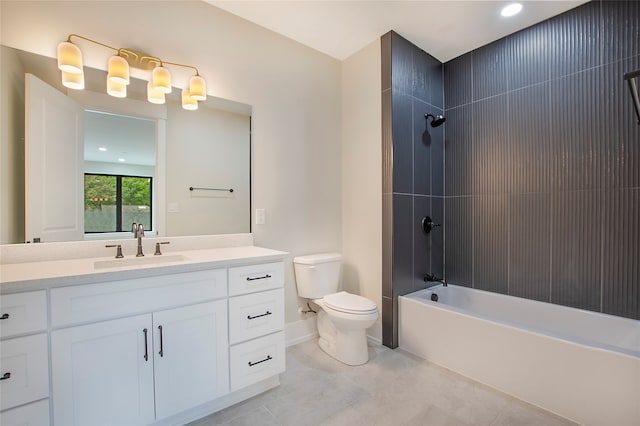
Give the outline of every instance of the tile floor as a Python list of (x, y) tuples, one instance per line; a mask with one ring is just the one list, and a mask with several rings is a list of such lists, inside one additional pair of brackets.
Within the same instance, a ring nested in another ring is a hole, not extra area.
[(297, 426), (316, 425), (337, 426), (384, 425), (395, 426), (465, 426), (469, 425), (508, 426), (538, 425), (543, 426), (576, 425), (571, 422), (482, 385), (400, 350), (391, 350), (385, 347), (374, 345), (369, 347), (370, 361), (363, 366), (349, 367), (333, 359), (321, 351), (314, 340), (287, 348), (286, 373), (281, 375), (281, 386), (194, 422), (189, 426), (210, 426), (214, 425), (237, 426)]

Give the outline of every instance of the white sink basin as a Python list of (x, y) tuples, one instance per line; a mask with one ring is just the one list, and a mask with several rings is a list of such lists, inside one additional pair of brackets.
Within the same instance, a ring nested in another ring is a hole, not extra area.
[(164, 255), (154, 256), (154, 255), (142, 257), (134, 257), (118, 259), (98, 261), (94, 261), (94, 268), (97, 269), (116, 268), (142, 266), (155, 265), (167, 263), (185, 261), (190, 259), (180, 254), (175, 255)]

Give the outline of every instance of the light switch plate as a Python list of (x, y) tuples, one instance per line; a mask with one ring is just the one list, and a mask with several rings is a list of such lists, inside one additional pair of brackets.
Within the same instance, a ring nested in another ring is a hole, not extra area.
[(255, 214), (255, 224), (258, 225), (264, 225), (266, 222), (266, 213), (265, 209), (256, 209)]

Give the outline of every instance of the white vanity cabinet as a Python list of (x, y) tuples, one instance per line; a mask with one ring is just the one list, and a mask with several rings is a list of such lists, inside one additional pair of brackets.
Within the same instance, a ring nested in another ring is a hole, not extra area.
[(284, 303), (284, 253), (253, 246), (234, 247), (183, 252), (187, 261), (170, 266), (120, 267), (112, 272), (94, 269), (94, 259), (49, 262), (42, 268), (37, 264), (3, 265), (0, 305), (0, 378), (9, 373), (0, 383), (0, 425), (58, 426), (113, 425), (168, 425), (188, 423), (277, 386), (279, 382), (278, 374), (285, 370)]
[[(111, 311), (120, 315), (153, 309), (151, 312), (54, 330), (51, 334), (53, 401), (54, 425), (117, 424), (148, 424), (217, 398), (228, 392), (228, 343), (227, 330), (226, 269), (219, 269), (108, 283), (52, 289), (52, 320), (65, 324), (69, 321), (80, 322), (108, 316)], [(193, 304), (170, 309), (159, 309), (177, 302)], [(208, 298), (219, 298), (203, 303), (197, 303)], [(192, 293), (191, 301), (185, 294)]]
[(284, 307), (284, 266), (282, 262), (229, 268), (229, 313), (229, 322), (231, 386), (232, 392), (285, 371)]
[(0, 368), (0, 424), (5, 425), (15, 424), (35, 426), (49, 425), (49, 368), (48, 359), (46, 307), (46, 291), (36, 291), (2, 296), (0, 300)]

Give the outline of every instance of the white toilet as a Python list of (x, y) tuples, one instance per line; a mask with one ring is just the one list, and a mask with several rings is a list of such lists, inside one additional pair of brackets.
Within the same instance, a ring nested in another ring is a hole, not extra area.
[(332, 357), (348, 365), (358, 365), (365, 364), (368, 360), (366, 329), (372, 326), (378, 318), (378, 312), (376, 304), (367, 298), (342, 291), (338, 293), (342, 255), (334, 253), (324, 253), (297, 257), (293, 258), (298, 293), (299, 297), (311, 299), (322, 309), (318, 312), (317, 325), (319, 336), (319, 346)]

